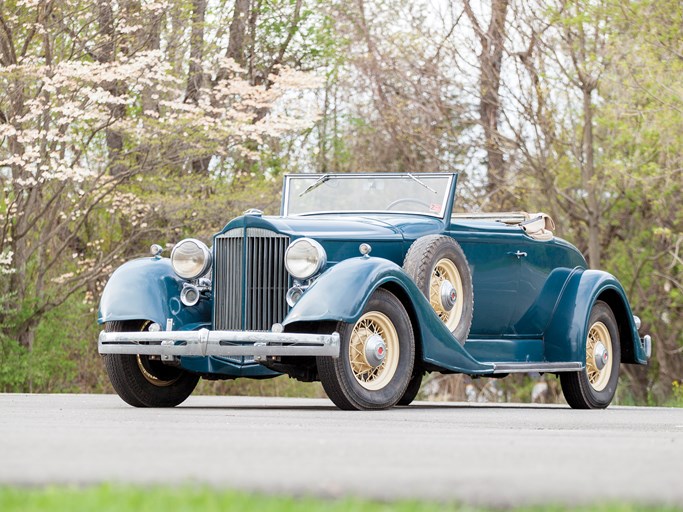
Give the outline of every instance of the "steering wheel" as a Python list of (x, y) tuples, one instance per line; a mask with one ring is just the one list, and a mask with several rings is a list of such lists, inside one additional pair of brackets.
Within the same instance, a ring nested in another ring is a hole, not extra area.
[(402, 203), (412, 203), (417, 204), (424, 207), (428, 210), (430, 209), (430, 205), (420, 200), (413, 198), (403, 198), (392, 201), (386, 208), (387, 211), (398, 205)]

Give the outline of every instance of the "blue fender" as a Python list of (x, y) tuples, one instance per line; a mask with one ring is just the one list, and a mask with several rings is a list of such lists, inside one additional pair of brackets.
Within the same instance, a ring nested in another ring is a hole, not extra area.
[[(184, 281), (175, 274), (168, 258), (144, 258), (130, 261), (118, 268), (111, 276), (102, 294), (98, 317), (99, 322), (134, 320), (151, 320), (165, 328), (167, 318), (173, 319), (173, 330), (196, 330), (202, 328), (211, 329), (212, 306), (210, 301), (202, 300), (194, 307), (183, 306), (179, 299)], [(224, 358), (210, 357), (181, 357), (180, 366), (189, 371), (204, 374), (217, 374), (232, 377), (268, 378), (281, 375), (255, 362), (241, 363)]]
[(602, 300), (610, 306), (616, 318), (620, 334), (622, 354), (622, 362), (644, 364), (648, 361), (645, 352), (641, 345), (631, 309), (624, 290), (618, 280), (607, 272), (596, 270), (577, 270), (570, 275), (544, 335), (546, 361), (552, 362), (567, 362), (572, 361), (585, 363), (585, 347), (589, 326), (588, 324), (591, 310), (597, 300)]
[(164, 328), (169, 317), (174, 321), (173, 330), (191, 330), (201, 327), (202, 324), (211, 322), (211, 301), (201, 300), (196, 306), (190, 307), (183, 306), (179, 298), (184, 281), (174, 273), (169, 258), (142, 258), (125, 263), (113, 273), (106, 285), (101, 298), (98, 316), (98, 323), (141, 319), (154, 321)]
[(422, 359), (427, 364), (444, 370), (475, 375), (493, 372), (493, 365), (477, 361), (458, 342), (435, 313), (427, 300), (408, 275), (394, 262), (382, 258), (366, 257), (347, 259), (333, 266), (318, 278), (306, 291), (284, 320), (283, 325), (305, 322), (338, 321), (353, 323), (359, 319), (370, 296), (379, 287), (386, 288), (399, 298), (410, 315)]

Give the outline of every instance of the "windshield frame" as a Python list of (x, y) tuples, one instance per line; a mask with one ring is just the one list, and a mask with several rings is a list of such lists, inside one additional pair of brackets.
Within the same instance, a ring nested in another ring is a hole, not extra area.
[[(424, 216), (441, 219), (448, 221), (453, 207), (455, 187), (457, 180), (458, 173), (450, 172), (435, 172), (411, 173), (407, 172), (397, 173), (387, 173), (370, 172), (366, 173), (307, 173), (285, 174), (284, 180), (280, 216), (285, 217), (295, 217), (331, 214), (381, 214), (392, 215), (396, 214)], [(393, 210), (326, 210), (289, 214), (290, 185), (292, 180), (300, 179), (317, 180), (327, 176), (331, 179), (386, 178), (406, 178), (420, 182), (423, 177), (448, 177), (446, 191), (443, 196), (441, 214), (411, 211)]]

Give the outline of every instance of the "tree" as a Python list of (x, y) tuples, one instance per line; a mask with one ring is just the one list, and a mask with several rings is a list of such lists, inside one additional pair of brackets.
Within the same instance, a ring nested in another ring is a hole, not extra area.
[(671, 383), (683, 370), (680, 347), (681, 273), (679, 250), (681, 226), (681, 209), (671, 206), (679, 203), (681, 191), (680, 167), (681, 140), (678, 127), (683, 126), (680, 90), (676, 85), (681, 63), (673, 40), (680, 40), (680, 27), (674, 30), (666, 20), (681, 12), (678, 3), (640, 2), (637, 6), (629, 3), (562, 1), (545, 11), (519, 9), (516, 13), (527, 47), (516, 53), (521, 85), (516, 101), (519, 110), (510, 116), (524, 120), (514, 130), (521, 155), (519, 193), (535, 198), (539, 208), (550, 208), (563, 222), (572, 238), (584, 251), (591, 266), (615, 272), (625, 286), (635, 312), (643, 318), (643, 331), (652, 333), (658, 345), (649, 378), (643, 368), (623, 367), (634, 384), (632, 392), (641, 403), (655, 392), (660, 400), (669, 391), (661, 388), (661, 382)]
[(484, 133), (484, 148), (486, 152), (487, 179), (486, 190), (489, 202), (499, 207), (504, 200), (507, 184), (507, 166), (504, 156), (505, 139), (500, 130), (502, 109), (500, 93), (502, 64), (506, 41), (506, 20), (509, 4), (508, 0), (492, 0), (490, 4), (490, 16), (486, 29), (473, 9), (470, 0), (463, 0), (464, 9), (478, 39), (480, 47), (478, 58), (479, 66), (478, 103), (479, 121)]
[[(9, 92), (0, 99), (0, 251), (1, 257), (0, 295), (12, 294), (15, 311), (4, 310), (0, 322), (21, 345), (31, 349), (35, 329), (44, 315), (93, 283), (101, 283), (132, 247), (154, 230), (155, 209), (135, 194), (134, 178), (172, 168), (182, 169), (196, 161), (197, 154), (226, 159), (235, 152), (251, 153), (250, 143), (276, 138), (311, 125), (311, 117), (302, 112), (287, 113), (285, 95), (318, 85), (310, 76), (284, 67), (269, 77), (270, 87), (256, 86), (237, 76), (219, 81), (209, 90), (194, 82), (205, 73), (217, 72), (206, 63), (240, 72), (235, 63), (226, 59), (207, 60), (196, 53), (190, 55), (191, 80), (187, 88), (159, 48), (156, 28), (143, 31), (138, 22), (148, 18), (160, 20), (166, 8), (163, 4), (134, 2), (104, 3), (93, 13), (80, 1), (58, 2), (45, 1), (3, 4), (0, 19), (0, 88)], [(199, 12), (193, 11), (193, 19), (199, 23)], [(276, 103), (282, 110), (270, 113)], [(188, 93), (193, 101), (184, 102)]]
[(330, 16), (337, 21), (334, 27), (341, 59), (334, 62), (324, 100), (325, 109), (320, 124), (319, 160), (327, 168), (346, 170), (414, 171), (452, 168), (466, 151), (457, 144), (458, 133), (463, 130), (460, 96), (447, 74), (449, 65), (444, 47), (447, 38), (432, 27), (421, 4), (399, 0), (387, 0), (379, 2), (338, 3), (332, 6)]

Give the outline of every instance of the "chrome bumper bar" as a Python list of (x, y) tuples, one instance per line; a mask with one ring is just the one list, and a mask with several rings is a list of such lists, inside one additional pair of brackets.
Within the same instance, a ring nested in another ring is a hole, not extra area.
[(650, 335), (646, 335), (639, 341), (641, 341), (641, 345), (645, 353), (648, 360), (651, 357), (652, 353), (652, 340)]
[(164, 357), (181, 356), (254, 356), (257, 361), (261, 358), (271, 356), (325, 356), (338, 357), (340, 349), (340, 338), (337, 332), (328, 335), (320, 334), (286, 333), (243, 331), (213, 331), (206, 329), (195, 331), (119, 332), (101, 332), (98, 341), (99, 354), (124, 354), (157, 355)]

